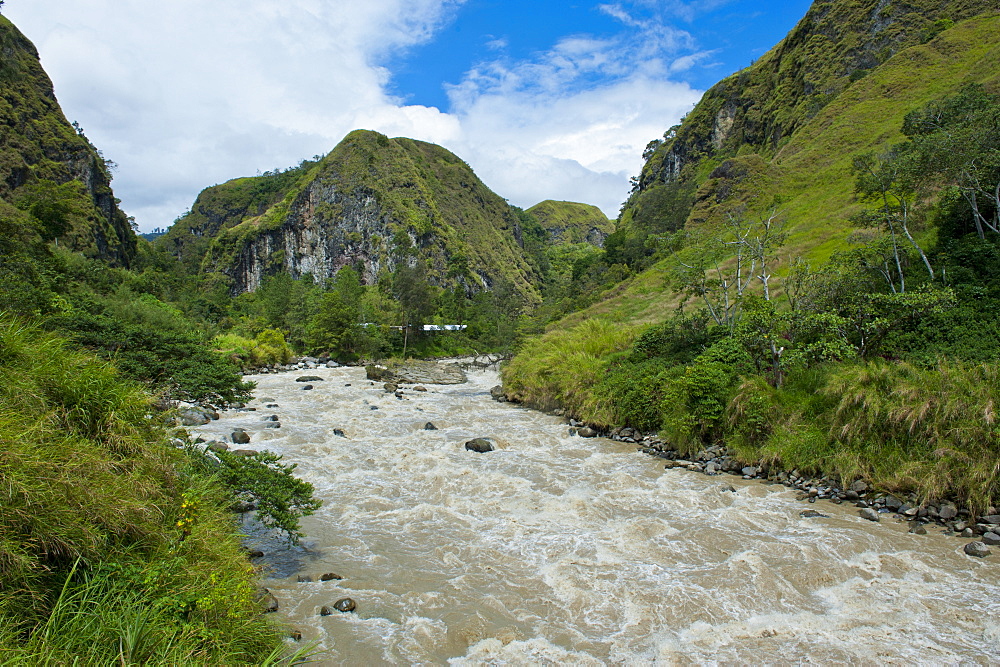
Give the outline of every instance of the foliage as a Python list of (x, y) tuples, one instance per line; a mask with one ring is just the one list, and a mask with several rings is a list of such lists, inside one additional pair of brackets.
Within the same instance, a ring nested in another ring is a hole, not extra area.
[[(251, 456), (244, 456), (222, 451), (213, 453), (222, 465), (213, 474), (235, 499), (256, 505), (255, 517), (264, 524), (282, 530), (294, 544), (302, 537), (298, 522), (299, 517), (313, 514), (321, 505), (321, 501), (313, 497), (314, 486), (292, 475), (297, 465), (280, 463), (282, 457), (267, 451), (257, 452)], [(207, 472), (212, 469), (210, 465), (204, 463)]]
[(98, 662), (151, 659), (221, 663), (258, 661), (278, 647), (278, 638), (263, 620), (252, 598), (253, 571), (241, 553), (239, 538), (222, 489), (191, 469), (183, 456), (165, 443), (166, 435), (149, 417), (149, 396), (106, 363), (72, 349), (63, 339), (6, 316), (0, 322), (0, 473), (4, 483), (0, 510), (0, 649), (8, 659), (26, 662), (71, 662), (88, 655)]

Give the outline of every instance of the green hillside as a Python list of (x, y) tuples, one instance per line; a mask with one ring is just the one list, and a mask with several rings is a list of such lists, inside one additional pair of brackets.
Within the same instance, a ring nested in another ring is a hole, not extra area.
[(608, 219), (598, 207), (582, 203), (547, 200), (528, 208), (526, 212), (534, 216), (549, 234), (551, 243), (556, 244), (590, 243), (599, 247), (603, 246), (604, 240), (614, 229), (614, 222)]
[(1000, 476), (995, 465), (1000, 448), (992, 412), (1000, 354), (1000, 330), (994, 314), (1000, 303), (1000, 106), (1000, 15), (991, 3), (882, 3), (841, 1), (818, 2), (785, 40), (749, 68), (714, 86), (684, 121), (646, 149), (647, 163), (602, 254), (574, 267), (570, 293), (589, 305), (549, 326), (549, 333), (527, 342), (503, 372), (508, 397), (547, 409), (557, 407), (600, 428), (627, 426), (658, 433), (665, 447), (679, 456), (694, 456), (716, 444), (776, 480), (780, 471), (797, 471), (847, 483), (860, 477), (876, 488), (921, 500), (951, 498), (981, 512), (1000, 501)]
[(118, 265), (129, 265), (136, 255), (136, 237), (126, 216), (119, 208), (110, 187), (111, 174), (109, 164), (89, 142), (81, 130), (67, 121), (56, 100), (51, 81), (41, 67), (36, 49), (7, 18), (0, 16), (0, 197), (21, 210), (30, 212), (39, 222), (39, 233), (48, 240), (57, 239), (65, 246)]
[[(905, 139), (900, 131), (906, 114), (932, 100), (955, 92), (968, 83), (981, 83), (993, 90), (1000, 90), (1000, 16), (992, 14), (959, 23), (926, 43), (905, 49), (850, 86), (808, 121), (770, 157), (743, 147), (736, 158), (704, 157), (701, 168), (705, 175), (692, 197), (692, 204), (682, 232), (688, 246), (673, 255), (671, 247), (652, 266), (609, 291), (599, 303), (566, 319), (566, 325), (597, 315), (639, 323), (661, 321), (683, 298), (678, 290), (668, 288), (675, 283), (682, 262), (703, 252), (697, 236), (717, 227), (724, 211), (736, 200), (752, 200), (759, 209), (775, 201), (789, 237), (780, 251), (779, 273), (786, 272), (790, 261), (800, 257), (815, 264), (828, 260), (834, 252), (849, 249), (848, 240), (856, 230), (849, 221), (863, 208), (856, 198), (852, 161), (856, 156)], [(628, 224), (628, 211), (623, 213), (623, 224)]]
[(235, 294), (257, 289), (264, 277), (284, 271), (296, 278), (308, 274), (321, 281), (334, 277), (344, 265), (356, 269), (366, 284), (374, 284), (382, 273), (393, 273), (401, 263), (426, 262), (429, 280), (440, 288), (460, 287), (471, 294), (503, 282), (511, 285), (529, 301), (539, 301), (535, 285), (540, 277), (537, 259), (526, 251), (521, 219), (504, 200), (489, 190), (460, 158), (439, 146), (403, 138), (391, 139), (375, 132), (359, 130), (348, 135), (328, 156), (285, 172), (234, 180), (202, 192), (189, 214), (181, 219), (157, 242), (191, 267), (200, 255), (200, 271), (228, 276)]

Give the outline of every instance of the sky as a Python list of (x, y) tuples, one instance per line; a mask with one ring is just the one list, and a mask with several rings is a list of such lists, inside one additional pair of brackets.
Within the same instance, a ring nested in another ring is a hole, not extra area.
[(549, 198), (595, 204), (613, 219), (629, 192), (629, 178), (639, 173), (643, 148), (682, 118), (712, 84), (748, 65), (779, 41), (809, 9), (808, 0), (279, 0), (6, 0), (1, 12), (35, 43), (68, 120), (79, 122), (91, 142), (117, 164), (112, 188), (143, 232), (168, 225), (190, 208), (201, 189), (230, 179), (297, 165), (301, 160), (328, 153), (350, 130), (362, 128), (441, 144), (465, 160), (491, 189), (523, 209)]

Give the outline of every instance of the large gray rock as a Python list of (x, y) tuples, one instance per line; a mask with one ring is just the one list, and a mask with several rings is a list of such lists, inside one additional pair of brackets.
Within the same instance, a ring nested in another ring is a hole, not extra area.
[(939, 515), (942, 520), (949, 520), (954, 518), (958, 515), (958, 511), (956, 506), (952, 504), (949, 503), (941, 505), (939, 511)]
[(211, 412), (202, 408), (192, 407), (180, 410), (178, 414), (178, 419), (182, 426), (198, 426), (208, 424), (211, 420)]
[(318, 376), (312, 375), (299, 376), (301, 377), (296, 378), (296, 382), (317, 382), (324, 381), (324, 378)]
[(983, 558), (990, 555), (991, 551), (983, 542), (975, 541), (976, 542), (971, 542), (965, 545), (964, 552), (968, 555), (980, 558)]
[(1000, 545), (1000, 534), (992, 532), (986, 532), (982, 537), (983, 543), (990, 546), (995, 546)]
[(577, 434), (581, 437), (587, 438), (591, 438), (595, 437), (599, 434), (595, 429), (588, 427), (585, 427), (578, 429)]
[(234, 444), (248, 444), (251, 439), (249, 433), (241, 429), (236, 429), (231, 434), (231, 438)]

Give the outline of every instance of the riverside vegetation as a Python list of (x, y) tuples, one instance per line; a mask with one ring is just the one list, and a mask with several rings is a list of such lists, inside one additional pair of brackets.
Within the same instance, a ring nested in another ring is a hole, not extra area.
[[(170, 232), (151, 243), (135, 235), (110, 188), (114, 167), (62, 113), (32, 44), (0, 16), (0, 119), (0, 376), (3, 501), (0, 505), (0, 655), (10, 662), (263, 663), (286, 660), (278, 629), (264, 620), (232, 510), (235, 499), (258, 500), (260, 518), (297, 537), (297, 518), (317, 507), (310, 490), (271, 454), (245, 458), (205, 452), (168, 430), (157, 405), (179, 400), (221, 406), (243, 401), (253, 389), (240, 373), (310, 353), (348, 362), (404, 355), (427, 356), (517, 351), (503, 374), (507, 395), (542, 409), (559, 408), (595, 426), (656, 431), (666, 447), (684, 454), (723, 444), (741, 461), (867, 484), (927, 501), (954, 499), (981, 513), (998, 502), (1000, 298), (1000, 20), (989, 2), (889, 2), (819, 1), (785, 41), (756, 63), (713, 88), (683, 123), (652, 143), (614, 229), (590, 207), (558, 201), (519, 211), (488, 190), (458, 157), (431, 144), (355, 131), (329, 155), (206, 189)], [(423, 334), (424, 324), (466, 324), (461, 332)]]
[[(861, 477), (882, 491), (916, 495), (921, 502), (957, 499), (979, 514), (995, 507), (1000, 493), (1000, 431), (995, 412), (998, 396), (997, 260), (1000, 256), (997, 188), (1000, 183), (1000, 105), (994, 11), (963, 22), (926, 23), (919, 44), (902, 50), (845, 86), (844, 93), (795, 121), (799, 129), (779, 145), (741, 140), (706, 145), (695, 155), (685, 143), (704, 121), (704, 106), (716, 104), (711, 93), (665, 141), (651, 144), (646, 169), (601, 257), (591, 266), (595, 305), (567, 317), (540, 338), (528, 342), (503, 373), (509, 397), (543, 408), (563, 407), (574, 417), (602, 428), (617, 425), (658, 432), (668, 447), (686, 455), (723, 442), (742, 462), (829, 476), (845, 484)], [(885, 87), (916, 63), (926, 66), (941, 49), (951, 56), (933, 85), (886, 91)], [(832, 236), (813, 220), (840, 190), (844, 233)], [(762, 74), (760, 63), (726, 83), (725, 94), (736, 98), (752, 89), (737, 84)], [(794, 34), (761, 61), (772, 64), (795, 46)], [(877, 85), (881, 113), (866, 105), (868, 82)], [(837, 119), (854, 120), (860, 112), (870, 116), (844, 135)], [(829, 140), (844, 141), (845, 151), (826, 143), (827, 160), (814, 151)], [(869, 127), (888, 139), (877, 142), (856, 135)], [(674, 204), (651, 206), (658, 218), (642, 218), (656, 196)], [(624, 282), (601, 282), (615, 270), (631, 276)], [(813, 156), (807, 164), (796, 160), (806, 151)]]

